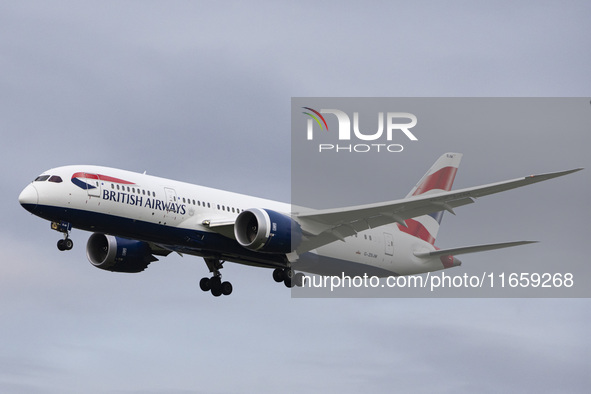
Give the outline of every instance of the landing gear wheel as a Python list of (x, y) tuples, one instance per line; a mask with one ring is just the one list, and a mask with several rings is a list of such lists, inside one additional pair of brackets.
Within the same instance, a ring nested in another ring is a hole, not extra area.
[(232, 284), (229, 282), (226, 281), (221, 284), (221, 286), (222, 294), (226, 296), (231, 294), (233, 289)]
[(304, 274), (300, 272), (296, 273), (293, 280), (292, 281), (295, 286), (299, 287), (303, 287), (304, 285)]
[(200, 280), (199, 285), (202, 291), (206, 292), (210, 290), (210, 279), (206, 277), (205, 277)]
[(282, 282), (284, 279), (283, 269), (277, 268), (273, 271), (273, 279), (277, 282)]
[(293, 279), (294, 275), (294, 271), (291, 269), (288, 268), (283, 271), (284, 279)]
[(71, 239), (67, 238), (63, 239), (58, 240), (57, 244), (57, 248), (61, 251), (70, 250), (73, 248), (73, 242)]
[(220, 287), (214, 288), (211, 289), (211, 292), (214, 297), (218, 297), (222, 295), (222, 291), (221, 286)]
[(222, 286), (220, 277), (214, 276), (209, 281), (209, 285), (213, 296), (218, 297), (223, 294), (222, 293)]
[(293, 287), (294, 283), (293, 284), (294, 272), (292, 269), (288, 268), (287, 268), (283, 270), (283, 279), (285, 286), (289, 288)]

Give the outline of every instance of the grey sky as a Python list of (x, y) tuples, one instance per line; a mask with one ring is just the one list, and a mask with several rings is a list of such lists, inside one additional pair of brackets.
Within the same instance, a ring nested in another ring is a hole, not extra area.
[[(70, 393), (301, 392), (411, 391), (418, 392), (496, 392), (505, 391), (588, 392), (590, 300), (518, 299), (368, 299), (312, 300), (290, 299), (290, 292), (272, 281), (270, 271), (227, 264), (223, 275), (235, 285), (233, 296), (216, 299), (198, 290), (198, 280), (208, 272), (201, 259), (171, 255), (139, 275), (121, 275), (94, 269), (85, 258), (86, 232), (73, 231), (74, 250), (61, 254), (54, 245), (60, 235), (17, 205), (19, 191), (41, 171), (59, 165), (82, 163), (107, 165), (285, 201), (290, 199), (290, 98), (296, 96), (588, 96), (591, 91), (588, 17), (591, 7), (587, 2), (372, 2), (299, 2), (285, 6), (270, 2), (16, 2), (0, 1), (0, 126), (3, 175), (0, 283), (0, 391), (10, 393)], [(589, 170), (519, 194), (520, 198), (536, 197), (535, 203), (513, 200), (511, 195), (492, 196), (445, 217), (438, 241), (447, 247), (532, 237), (543, 241), (535, 253), (543, 258), (588, 260), (585, 250), (588, 226)], [(465, 153), (455, 186), (462, 187), (539, 172), (591, 166), (585, 152), (589, 137), (559, 129), (555, 135), (531, 141), (531, 149), (519, 152), (475, 129), (473, 138), (426, 142), (412, 173), (394, 175), (402, 190), (393, 190), (393, 197), (403, 197), (441, 152), (453, 151)], [(464, 263), (491, 267), (499, 257), (519, 261), (531, 257), (526, 247), (465, 257)]]

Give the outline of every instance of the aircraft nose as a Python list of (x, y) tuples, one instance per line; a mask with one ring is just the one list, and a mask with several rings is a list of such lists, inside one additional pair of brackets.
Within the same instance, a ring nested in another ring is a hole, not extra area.
[(38, 202), (38, 192), (33, 184), (29, 184), (28, 186), (23, 189), (19, 196), (19, 202), (24, 208), (30, 212), (33, 212), (37, 206)]

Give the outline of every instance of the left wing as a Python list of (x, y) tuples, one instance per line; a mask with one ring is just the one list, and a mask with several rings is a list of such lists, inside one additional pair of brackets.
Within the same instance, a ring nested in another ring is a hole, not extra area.
[(433, 194), (420, 195), (394, 201), (326, 210), (308, 210), (292, 213), (293, 219), (299, 222), (304, 233), (304, 238), (296, 251), (297, 255), (355, 234), (358, 232), (383, 225), (397, 222), (406, 227), (404, 220), (440, 211), (444, 209), (454, 214), (454, 208), (473, 203), (475, 198), (501, 192), (573, 173), (583, 169), (578, 168), (570, 170), (529, 176), (521, 178), (474, 187)]

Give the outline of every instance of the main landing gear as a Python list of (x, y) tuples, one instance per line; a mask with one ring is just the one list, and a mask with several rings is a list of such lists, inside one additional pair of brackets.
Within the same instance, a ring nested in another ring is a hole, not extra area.
[(57, 247), (60, 251), (71, 250), (73, 247), (73, 241), (69, 237), (69, 233), (71, 229), (71, 224), (67, 222), (62, 221), (58, 222), (51, 222), (51, 229), (55, 230), (64, 234), (64, 239), (60, 239), (57, 243)]
[(290, 268), (286, 268), (282, 269), (277, 267), (273, 272), (273, 279), (277, 282), (284, 282), (285, 286), (289, 288), (296, 286), (301, 287), (304, 283), (304, 274), (300, 272), (296, 273)]
[(205, 261), (209, 269), (214, 275), (210, 278), (205, 277), (201, 279), (199, 283), (201, 290), (206, 291), (211, 291), (212, 296), (218, 297), (222, 295), (231, 295), (233, 288), (231, 283), (227, 281), (222, 282), (222, 276), (219, 270), (223, 267), (223, 262), (225, 262), (215, 258), (204, 258)]

